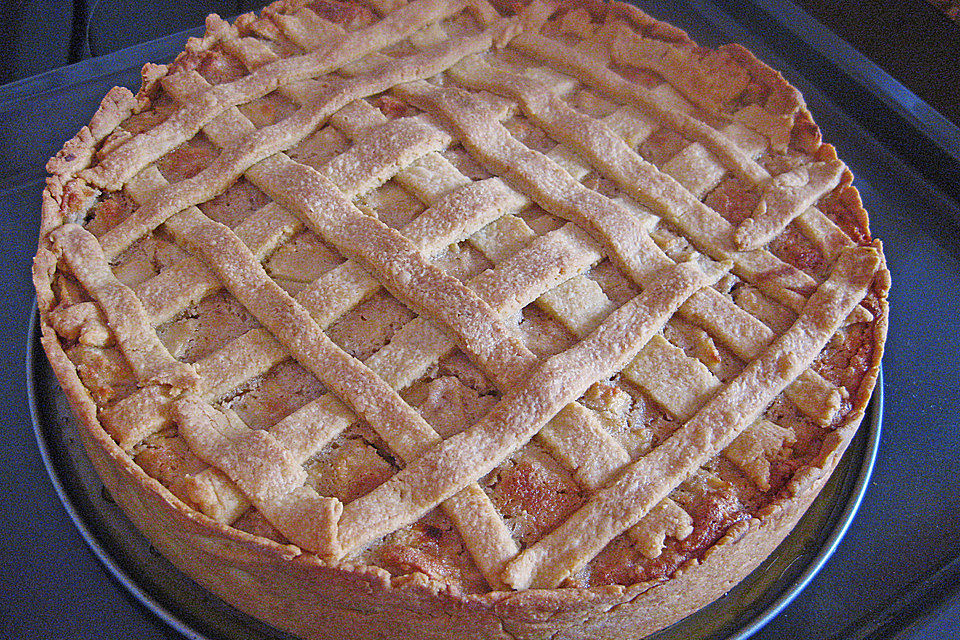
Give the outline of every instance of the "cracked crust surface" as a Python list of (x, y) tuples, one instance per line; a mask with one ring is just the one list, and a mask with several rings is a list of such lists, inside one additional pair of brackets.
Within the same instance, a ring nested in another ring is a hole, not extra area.
[(856, 431), (875, 383), (885, 335), (889, 276), (847, 169), (821, 137), (798, 92), (741, 46), (702, 50), (682, 32), (626, 4), (592, 2), (506, 6), (439, 0), (365, 6), (336, 0), (282, 0), (231, 25), (214, 16), (170, 66), (147, 65), (141, 91), (111, 90), (91, 122), (50, 161), (35, 273), (43, 346), (82, 423), (84, 443), (107, 487), (139, 528), (181, 569), (244, 611), (303, 637), (638, 637), (668, 625), (726, 592), (772, 551), (814, 499)]

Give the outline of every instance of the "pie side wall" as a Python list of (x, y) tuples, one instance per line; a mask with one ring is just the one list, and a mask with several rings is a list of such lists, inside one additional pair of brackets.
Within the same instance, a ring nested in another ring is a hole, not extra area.
[(223, 526), (190, 509), (139, 468), (99, 425), (94, 405), (50, 328), (43, 326), (45, 350), (83, 427), (80, 431), (85, 450), (112, 498), (162, 555), (205, 588), (246, 613), (309, 640), (353, 637), (446, 639), (451, 638), (636, 638), (656, 631), (696, 611), (726, 593), (768, 557), (792, 529), (820, 491), (858, 428), (859, 421), (843, 426), (827, 458), (827, 468), (819, 468), (796, 496), (770, 504), (761, 519), (753, 518), (745, 532), (728, 533), (698, 566), (650, 589), (609, 587), (489, 594), (478, 597), (458, 597), (418, 575), (397, 587), (386, 572), (372, 567), (327, 567), (311, 556), (299, 555), (295, 547), (272, 543)]

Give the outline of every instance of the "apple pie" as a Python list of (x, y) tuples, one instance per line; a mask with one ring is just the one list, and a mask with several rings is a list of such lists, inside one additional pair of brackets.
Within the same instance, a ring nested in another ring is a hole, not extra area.
[(888, 270), (847, 167), (822, 137), (801, 96), (782, 76), (738, 45), (701, 49), (682, 31), (621, 2), (442, 0), (282, 0), (230, 23), (213, 15), (172, 64), (144, 66), (140, 91), (110, 90), (90, 122), (50, 161), (34, 275), (44, 348), (82, 426), (83, 442), (109, 493), (150, 541), (183, 572), (241, 610), (302, 638), (638, 638), (671, 624), (727, 592), (773, 551), (817, 495), (855, 434), (876, 381), (887, 325)]

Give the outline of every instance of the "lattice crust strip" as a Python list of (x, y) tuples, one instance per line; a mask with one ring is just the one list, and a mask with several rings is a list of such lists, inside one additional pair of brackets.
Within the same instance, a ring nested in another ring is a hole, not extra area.
[[(360, 29), (346, 30), (304, 7), (273, 11), (255, 39), (214, 18), (193, 52), (222, 48), (251, 71), (239, 80), (212, 85), (196, 70), (154, 68), (162, 91), (176, 103), (169, 118), (139, 134), (118, 133), (103, 145), (96, 164), (79, 172), (80, 181), (106, 191), (123, 189), (136, 208), (98, 238), (78, 224), (64, 224), (50, 234), (51, 248), (89, 297), (46, 311), (47, 320), (67, 342), (120, 349), (140, 388), (99, 412), (104, 429), (127, 451), (174, 424), (188, 448), (183, 467), (196, 470), (178, 484), (180, 494), (208, 515), (229, 525), (253, 505), (287, 540), (332, 562), (350, 556), (441, 506), (492, 589), (552, 588), (561, 584), (628, 530), (645, 556), (656, 557), (668, 535), (681, 540), (693, 530), (689, 514), (667, 496), (722, 450), (762, 492), (771, 490), (769, 456), (796, 434), (764, 418), (764, 411), (782, 392), (812, 424), (832, 425), (848, 393), (809, 368), (841, 326), (874, 319), (861, 305), (883, 264), (876, 246), (858, 246), (816, 205), (848, 179), (845, 166), (829, 153), (795, 163), (774, 176), (758, 161), (766, 152), (786, 150), (793, 117), (754, 105), (725, 114), (735, 90), (679, 75), (682, 65), (699, 64), (664, 42), (637, 35), (624, 21), (565, 23), (582, 38), (576, 46), (538, 32), (557, 8), (537, 1), (509, 20), (484, 2), (415, 1)], [(522, 549), (483, 486), (485, 476), (536, 437), (584, 490), (585, 502), (558, 526)], [(445, 438), (400, 394), (458, 348), (501, 392), (493, 408), (466, 429)], [(349, 427), (361, 421), (375, 430), (403, 468), (379, 486), (346, 504), (313, 490), (303, 465)], [(191, 365), (176, 360), (155, 330), (222, 288), (261, 324)], [(580, 399), (590, 386), (618, 375), (679, 425), (667, 439), (636, 459)], [(267, 429), (250, 428), (234, 411), (214, 404), (291, 357), (324, 384), (325, 393)], [(332, 323), (383, 288), (417, 315), (362, 363), (335, 344), (325, 332)], [(274, 251), (309, 230), (346, 258), (291, 297), (263, 268)], [(109, 265), (151, 233), (173, 239), (190, 254), (133, 287), (122, 284)], [(534, 304), (577, 339), (558, 354), (540, 360), (516, 334), (515, 317)], [(417, 197), (427, 207), (398, 230), (359, 209), (354, 200), (390, 181)], [(243, 178), (273, 200), (232, 229), (197, 208)], [(200, 133), (219, 152), (214, 161), (190, 178), (170, 183), (156, 161)], [(666, 339), (665, 328), (680, 331), (682, 317), (738, 359), (721, 379), (716, 361), (699, 359)], [(738, 179), (758, 196), (751, 213), (734, 225), (703, 201), (726, 175)], [(816, 275), (783, 261), (765, 247), (790, 226), (821, 251), (825, 267)], [(720, 282), (747, 282), (767, 297), (759, 302), (795, 319), (782, 334), (738, 305)], [(288, 152), (326, 126), (350, 140), (348, 148), (317, 167), (296, 161)], [(434, 262), (447, 247), (465, 241), (493, 266), (461, 281)], [(259, 128), (238, 108), (276, 94), (293, 104), (293, 111)], [(616, 266), (636, 293), (616, 304), (589, 272), (604, 260)], [(681, 135), (686, 143), (658, 166), (643, 158), (637, 147), (662, 130)], [(602, 119), (578, 110), (573, 97), (581, 89), (619, 103)], [(543, 132), (556, 146), (544, 154), (527, 145), (506, 123), (518, 120)], [(457, 144), (494, 177), (471, 180), (444, 154)], [(654, 70), (664, 81), (649, 89), (615, 72), (610, 63)], [(534, 66), (519, 70), (492, 50), (505, 46), (572, 75)], [(366, 100), (380, 94), (421, 111), (389, 118)], [(528, 214), (535, 206), (559, 220), (540, 235)], [(663, 239), (679, 236), (696, 250), (671, 254)], [(590, 174), (608, 180), (616, 194), (587, 186)], [(282, 58), (277, 52), (298, 47), (306, 53)], [(467, 8), (478, 29), (458, 17)]]
[[(543, 251), (539, 251), (535, 255), (539, 264), (551, 264), (552, 261), (543, 261), (544, 256)], [(393, 448), (405, 458), (411, 457), (413, 454), (404, 451), (403, 447), (397, 447), (396, 444)], [(514, 269), (519, 273), (533, 274), (537, 271), (530, 267), (523, 269)], [(388, 442), (396, 442), (396, 437), (393, 438), (387, 437)], [(622, 460), (622, 455), (618, 455), (614, 454), (616, 458)], [(563, 266), (570, 267), (570, 262), (565, 260), (566, 264)], [(195, 237), (195, 234), (186, 234), (190, 237)], [(604, 443), (608, 443), (608, 440), (600, 440)], [(516, 290), (510, 295), (515, 296), (516, 294)], [(422, 332), (416, 332), (421, 335), (422, 335)], [(293, 536), (289, 536), (293, 540)]]
[(879, 265), (879, 258), (873, 249), (850, 249), (842, 254), (832, 275), (816, 292), (795, 325), (780, 337), (758, 358), (750, 362), (744, 370), (665, 442), (622, 472), (613, 484), (594, 495), (588, 503), (557, 529), (526, 550), (509, 566), (506, 581), (516, 588), (556, 586), (618, 534), (631, 526), (659, 502), (689, 474), (733, 441), (785, 387), (787, 383), (809, 365), (850, 312), (861, 300)]
[[(232, 522), (248, 504), (244, 494), (290, 539), (313, 551), (330, 553), (314, 530), (299, 531), (284, 525), (289, 522), (295, 525), (299, 520), (288, 512), (292, 508), (295, 515), (303, 512), (302, 493), (308, 490), (300, 486), (302, 482), (291, 485), (292, 497), (282, 493), (280, 504), (259, 501), (246, 490), (240, 495), (222, 475), (211, 471), (199, 473), (192, 483), (195, 496), (204, 493), (212, 497), (206, 501), (218, 509), (211, 514)], [(475, 515), (464, 537), (475, 543), (473, 553), (492, 585), (499, 584), (497, 576), (504, 559), (516, 554), (515, 544), (493, 510), (482, 491), (475, 486), (456, 498), (447, 510), (456, 521)], [(437, 244), (437, 231), (446, 229), (448, 233), (463, 234), (457, 220), (475, 230), (481, 223), (473, 216), (454, 215), (453, 208), (462, 213), (498, 211), (510, 202), (510, 194), (497, 189), (497, 183), (488, 181), (462, 189), (454, 199), (441, 200), (438, 207), (422, 215), (417, 222), (424, 232), (416, 238), (425, 249), (436, 248), (450, 242), (442, 233)], [(301, 462), (310, 456), (352, 420), (342, 418), (342, 411), (333, 397), (325, 396), (274, 427), (280, 444), (292, 449), (294, 458)], [(322, 289), (312, 287), (301, 292), (300, 296), (307, 300), (315, 314), (332, 319), (340, 314), (327, 311), (324, 307), (337, 306), (342, 314), (345, 301), (328, 295), (350, 287), (361, 291), (379, 288), (380, 284), (347, 262), (336, 269), (324, 280)], [(424, 425), (419, 430), (407, 429), (389, 431), (389, 422), (374, 420), (380, 432), (402, 458), (409, 459), (438, 438), (435, 432)], [(195, 407), (200, 398), (178, 402), (177, 409), (182, 427), (186, 424), (208, 431), (218, 423)], [(432, 332), (440, 346), (434, 350), (432, 361), (455, 344), (429, 323), (418, 323), (420, 330), (409, 334), (418, 336), (421, 345), (430, 344), (423, 336)], [(181, 237), (184, 244), (201, 241), (201, 235), (185, 221), (174, 224), (167, 220), (168, 230)], [(218, 442), (202, 448), (195, 438), (191, 447), (210, 463), (224, 456), (214, 445), (226, 446)], [(216, 246), (221, 250), (230, 239), (228, 232), (194, 215), (193, 222), (211, 227), (211, 231), (219, 234)], [(389, 382), (392, 376), (388, 358), (387, 366), (373, 361), (374, 370)], [(322, 500), (318, 505), (319, 513), (328, 517), (336, 512)], [(542, 250), (536, 253), (537, 264), (549, 264), (553, 262)], [(241, 440), (233, 447), (249, 459), (251, 452)], [(243, 478), (216, 464), (224, 472), (243, 487)], [(312, 426), (316, 435), (305, 437), (298, 427)], [(327, 298), (317, 299), (317, 290), (328, 294)], [(409, 376), (409, 366), (399, 370)], [(403, 345), (403, 340), (394, 340), (393, 345)], [(338, 165), (346, 164), (340, 155)], [(431, 360), (429, 352), (426, 357), (427, 366)], [(543, 242), (548, 253), (551, 245)], [(336, 172), (331, 169), (332, 178), (337, 178)], [(142, 189), (145, 178), (138, 181)], [(281, 295), (275, 287), (273, 295)], [(193, 429), (181, 429), (185, 434)], [(488, 527), (478, 526), (490, 522)]]
[[(682, 310), (693, 319), (709, 322), (716, 328), (716, 332), (735, 353), (746, 361), (755, 357), (761, 348), (773, 339), (773, 333), (761, 323), (738, 311), (724, 298), (710, 289), (697, 294)], [(577, 131), (576, 123), (586, 119), (575, 112), (541, 86), (538, 94), (539, 108), (531, 107), (529, 99), (523, 103), (529, 113), (538, 113), (537, 120), (559, 138), (573, 139)], [(477, 154), (503, 169), (509, 166), (514, 173), (525, 171), (514, 158), (500, 156), (495, 162), (490, 154), (502, 154), (509, 147), (505, 130), (494, 133), (479, 130), (475, 125), (474, 130), (464, 135), (478, 145)], [(828, 422), (840, 401), (839, 394), (812, 372), (802, 374), (809, 386), (817, 385), (823, 387), (823, 399), (818, 401), (814, 395), (800, 393), (794, 394), (813, 416)], [(620, 147), (621, 152), (605, 163), (610, 166), (629, 164), (628, 158), (639, 159), (613, 131), (604, 131), (609, 148), (586, 155), (601, 165), (600, 157), (611, 157), (610, 146)], [(571, 216), (578, 222), (597, 225), (602, 223), (595, 219), (587, 221), (577, 217), (577, 212), (564, 212), (572, 199), (563, 195), (550, 196), (540, 192), (538, 203), (545, 208), (564, 217)], [(634, 279), (642, 284), (652, 269), (670, 260), (649, 244), (643, 258), (650, 266), (621, 265), (627, 270), (632, 270)], [(507, 83), (508, 74), (490, 71), (490, 76), (497, 81), (479, 83), (480, 88), (512, 93), (503, 88)], [(604, 123), (590, 120), (588, 127), (594, 135), (577, 136), (577, 141), (602, 139), (597, 131)], [(561, 112), (548, 122), (542, 114), (549, 111), (542, 102), (549, 102)], [(707, 310), (719, 306), (723, 311), (722, 319), (712, 318)], [(462, 61), (452, 71), (457, 79), (464, 79)], [(621, 179), (617, 184), (626, 187), (643, 181)], [(591, 204), (581, 207), (587, 211), (602, 211)], [(520, 85), (523, 81), (514, 77), (513, 84)], [(535, 173), (538, 169), (530, 168), (528, 172)]]
[[(290, 538), (309, 548), (318, 549), (314, 540), (309, 540), (284, 526), (286, 520), (295, 521), (295, 519), (287, 517), (282, 513), (276, 513), (279, 507), (275, 505), (270, 505), (254, 500), (258, 505), (278, 527), (282, 531)], [(191, 425), (197, 425), (197, 421), (191, 414), (196, 412), (193, 406), (196, 402), (195, 400), (190, 402), (182, 401), (178, 405), (178, 412), (180, 413), (182, 426)], [(196, 242), (199, 237), (202, 245), (202, 235), (195, 232), (195, 229), (179, 230), (175, 226), (170, 230), (176, 235), (182, 235), (184, 242), (188, 244), (187, 237)], [(201, 451), (208, 451), (205, 456), (209, 460), (216, 460), (216, 455), (207, 449), (198, 449), (198, 444), (196, 438), (191, 438), (194, 450)], [(328, 515), (333, 512), (326, 503), (321, 503), (322, 513)], [(292, 507), (302, 508), (299, 502), (287, 500)], [(249, 456), (249, 449), (244, 450)], [(404, 453), (401, 448), (400, 453)]]
[[(597, 426), (596, 420), (590, 420), (589, 413), (577, 404), (567, 406), (562, 420), (553, 421), (539, 434), (565, 463), (576, 470), (578, 478), (586, 488), (594, 489), (626, 461), (626, 452), (606, 437), (602, 429)], [(415, 190), (423, 175), (417, 173), (403, 182)], [(495, 260), (497, 252), (494, 247), (484, 247), (482, 242), (479, 247), (490, 259)], [(584, 278), (576, 276), (563, 285), (565, 290), (575, 281), (593, 282)], [(239, 54), (247, 59), (262, 60), (264, 55), (254, 56), (241, 50)], [(546, 307), (555, 309), (557, 300), (543, 301)], [(299, 93), (309, 95), (309, 90), (303, 86)], [(567, 165), (568, 172), (580, 169)], [(580, 459), (588, 460), (588, 464), (579, 464)], [(558, 153), (552, 152), (550, 157), (557, 157)], [(605, 305), (598, 301), (597, 306), (601, 308)], [(526, 235), (533, 233), (526, 227)], [(524, 233), (518, 229), (514, 235)], [(549, 295), (559, 294), (559, 289)], [(546, 293), (541, 299), (548, 298)], [(587, 170), (581, 169), (583, 175)], [(560, 321), (564, 320), (561, 313)]]
[[(344, 163), (339, 163), (342, 164)], [(621, 452), (622, 454), (622, 449)], [(619, 455), (618, 457), (620, 457)], [(518, 197), (519, 197), (519, 196), (518, 195)], [(528, 269), (528, 271), (529, 271), (529, 270)]]
[[(229, 491), (222, 486), (219, 486), (217, 493), (218, 503), (222, 503), (224, 500), (224, 493)], [(394, 445), (393, 448), (406, 457), (412, 454), (404, 450), (404, 446), (400, 446)], [(543, 253), (544, 252), (540, 251), (537, 257), (544, 258)], [(195, 237), (193, 233), (187, 232), (187, 236), (191, 237)], [(290, 533), (288, 533), (288, 537), (292, 539), (297, 539)], [(529, 274), (531, 271), (530, 269), (525, 269)], [(539, 263), (543, 264), (543, 260), (538, 260)], [(396, 443), (396, 437), (392, 440)], [(485, 536), (486, 539), (489, 539), (489, 536)], [(476, 526), (472, 528), (476, 531)], [(283, 530), (283, 526), (277, 528), (280, 528)], [(173, 233), (177, 233), (175, 229)]]
[[(102, 158), (94, 168), (86, 172), (84, 177), (99, 187), (116, 190), (147, 165), (191, 138), (206, 124), (226, 110), (264, 96), (282, 85), (329, 72), (364, 55), (400, 41), (427, 25), (460, 12), (466, 5), (462, 0), (416, 2), (401, 8), (366, 29), (350, 32), (313, 53), (300, 57), (287, 58), (232, 83), (227, 83), (201, 95), (155, 128), (136, 136)], [(104, 246), (106, 254), (111, 255), (112, 241)]]

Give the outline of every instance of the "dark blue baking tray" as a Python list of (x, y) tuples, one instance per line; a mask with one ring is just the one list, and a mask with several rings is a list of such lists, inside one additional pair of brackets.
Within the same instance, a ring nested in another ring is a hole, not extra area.
[[(739, 638), (753, 631), (753, 638), (960, 638), (960, 600), (957, 596), (960, 561), (960, 478), (954, 469), (960, 458), (960, 434), (957, 430), (960, 338), (960, 242), (958, 189), (957, 131), (871, 63), (789, 3), (693, 1), (670, 3), (640, 2), (651, 14), (678, 24), (705, 46), (739, 41), (780, 71), (803, 92), (818, 124), (857, 176), (856, 184), (872, 216), (873, 234), (883, 240), (895, 287), (891, 294), (891, 328), (884, 364), (882, 439), (875, 451), (876, 461), (857, 513), (845, 532), (826, 545), (806, 550), (789, 569), (814, 570), (832, 546), (836, 551), (815, 575), (797, 574), (790, 583), (807, 585), (788, 605), (774, 597), (756, 610), (744, 609), (729, 631)], [(39, 355), (35, 350), (28, 371), (22, 366), (35, 343), (25, 338), (30, 322), (29, 260), (35, 248), (44, 160), (88, 121), (99, 100), (115, 84), (138, 87), (141, 64), (167, 59), (183, 48), (181, 34), (0, 87), (0, 192), (3, 230), (0, 247), (7, 264), (9, 304), (0, 305), (5, 353), (2, 375), (9, 425), (0, 444), (0, 462), (8, 472), (1, 486), (5, 508), (0, 515), (0, 637), (179, 639), (192, 632), (209, 638), (210, 629), (193, 630), (186, 618), (203, 596), (184, 595), (187, 602), (167, 602), (141, 585), (143, 576), (125, 566), (91, 530), (79, 530), (74, 519), (97, 516), (96, 506), (61, 504), (63, 458), (52, 458), (49, 439), (36, 443), (29, 410), (38, 401), (27, 399), (27, 375), (36, 390)], [(849, 498), (834, 515), (842, 522), (857, 503)], [(863, 457), (852, 461), (855, 479), (865, 469)], [(47, 477), (44, 455), (53, 467), (53, 484)]]

